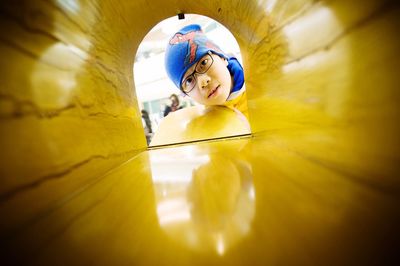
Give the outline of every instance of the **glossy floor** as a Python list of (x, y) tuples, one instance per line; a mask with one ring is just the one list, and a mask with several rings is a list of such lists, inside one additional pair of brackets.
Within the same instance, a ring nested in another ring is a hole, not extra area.
[(146, 151), (111, 171), (63, 202), (58, 202), (54, 208), (22, 230), (16, 230), (3, 249), (6, 256), (14, 261), (32, 264), (107, 265), (337, 265), (359, 265), (377, 262), (385, 264), (393, 254), (398, 222), (398, 187), (390, 187), (380, 179), (356, 176), (321, 162), (314, 161), (285, 147), (286, 139), (270, 137), (243, 138), (186, 145)]

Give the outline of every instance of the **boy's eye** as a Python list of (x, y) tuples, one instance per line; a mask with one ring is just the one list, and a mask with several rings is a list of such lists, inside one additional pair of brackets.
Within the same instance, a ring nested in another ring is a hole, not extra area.
[(190, 87), (194, 81), (194, 78), (191, 76), (189, 76), (185, 81), (184, 85), (186, 86), (184, 87)]
[(203, 59), (200, 63), (199, 65), (200, 69), (204, 69), (206, 67), (208, 63), (208, 59)]

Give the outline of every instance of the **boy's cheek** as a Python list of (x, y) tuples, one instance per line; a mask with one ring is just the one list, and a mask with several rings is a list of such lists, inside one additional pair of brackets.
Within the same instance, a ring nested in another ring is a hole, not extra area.
[(200, 104), (206, 105), (208, 102), (206, 97), (202, 95), (201, 94), (201, 93), (197, 91), (196, 93), (191, 96), (191, 98), (195, 101)]

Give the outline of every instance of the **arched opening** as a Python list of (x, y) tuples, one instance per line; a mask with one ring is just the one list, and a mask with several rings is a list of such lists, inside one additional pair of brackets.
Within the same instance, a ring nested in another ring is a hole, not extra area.
[[(243, 65), (242, 58), (239, 46), (236, 40), (230, 31), (221, 24), (214, 20), (205, 16), (193, 14), (185, 14), (184, 19), (180, 19), (176, 16), (163, 20), (151, 29), (142, 41), (137, 51), (133, 68), (136, 92), (139, 108), (142, 114), (142, 122), (148, 145), (153, 146), (150, 143), (154, 135), (158, 130), (160, 125), (166, 117), (175, 111), (181, 111), (181, 116), (189, 118), (193, 112), (188, 111), (187, 107), (201, 108), (198, 102), (178, 89), (173, 82), (169, 79), (165, 69), (165, 64), (164, 60), (166, 47), (173, 34), (183, 27), (190, 24), (199, 24), (206, 36), (221, 48), (227, 56), (236, 58)], [(169, 138), (157, 141), (156, 145), (160, 145), (193, 141), (215, 138), (215, 136), (207, 136), (207, 132), (200, 137), (192, 136), (181, 139), (177, 138)], [(217, 137), (229, 137), (233, 135), (243, 135), (243, 130), (239, 129), (237, 134), (230, 134)], [(250, 133), (250, 127), (246, 120), (246, 125), (248, 129), (246, 133)], [(174, 100), (177, 106), (172, 107)], [(199, 118), (193, 116), (189, 119)]]

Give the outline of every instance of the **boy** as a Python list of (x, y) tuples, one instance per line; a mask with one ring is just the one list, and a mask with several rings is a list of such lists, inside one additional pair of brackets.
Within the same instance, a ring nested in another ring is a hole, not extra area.
[(244, 84), (244, 75), (242, 67), (236, 58), (227, 56), (222, 52), (218, 46), (208, 39), (202, 31), (200, 26), (196, 24), (192, 24), (184, 27), (171, 38), (167, 46), (165, 57), (165, 66), (168, 76), (179, 89), (198, 103), (208, 106), (215, 105), (223, 105), (235, 110), (239, 110), (248, 118), (247, 102)]

